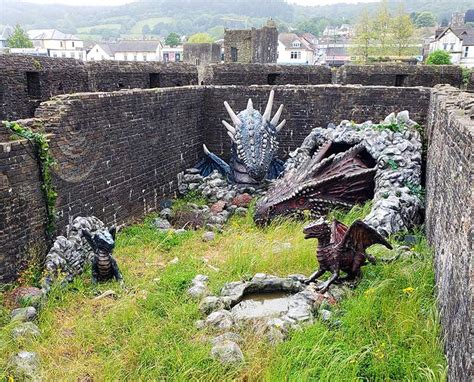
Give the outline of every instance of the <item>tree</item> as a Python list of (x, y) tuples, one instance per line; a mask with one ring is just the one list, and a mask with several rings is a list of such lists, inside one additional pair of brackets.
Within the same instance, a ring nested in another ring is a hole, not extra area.
[(361, 14), (360, 13), (359, 19), (355, 27), (355, 34), (352, 40), (352, 47), (350, 50), (352, 55), (356, 56), (356, 61), (361, 62), (366, 64), (368, 62), (370, 54), (372, 50), (372, 46), (375, 35), (373, 31), (370, 17), (367, 9), (365, 8)]
[(443, 50), (436, 50), (429, 54), (428, 58), (426, 63), (429, 65), (450, 65), (451, 63), (451, 58), (449, 53)]
[(205, 33), (197, 33), (189, 37), (188, 42), (191, 43), (210, 43), (214, 42), (214, 39), (209, 34)]
[(143, 25), (142, 29), (142, 33), (143, 35), (147, 35), (151, 33), (151, 29), (149, 25), (148, 24), (144, 24), (146, 25)]
[(181, 42), (180, 37), (177, 33), (171, 32), (173, 33), (168, 34), (168, 35), (165, 40), (165, 45), (167, 45), (171, 47), (174, 47), (180, 45)]
[(372, 24), (372, 29), (374, 33), (376, 41), (377, 47), (377, 52), (380, 56), (388, 54), (390, 49), (392, 34), (392, 22), (388, 4), (388, 0), (383, 0), (378, 8), (374, 17), (371, 23), (368, 24)]
[(425, 11), (418, 14), (417, 15), (414, 21), (415, 25), (419, 28), (426, 27), (432, 27), (436, 25), (436, 19), (433, 13)]
[(21, 27), (18, 23), (15, 27), (14, 31), (10, 37), (8, 38), (7, 43), (8, 47), (13, 48), (33, 48), (33, 44), (31, 40), (29, 38), (27, 34)]
[(414, 26), (410, 17), (404, 10), (403, 5), (400, 5), (397, 10), (397, 14), (393, 19), (391, 24), (393, 45), (396, 55), (399, 56), (410, 54), (409, 50), (412, 40), (414, 33)]

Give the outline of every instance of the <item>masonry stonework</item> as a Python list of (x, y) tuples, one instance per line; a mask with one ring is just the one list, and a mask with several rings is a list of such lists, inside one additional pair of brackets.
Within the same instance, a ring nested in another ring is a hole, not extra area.
[(428, 142), (426, 190), (426, 230), (428, 239), (435, 252), (435, 266), (438, 301), (444, 337), (445, 352), (448, 360), (450, 381), (472, 381), (474, 377), (474, 318), (472, 314), (474, 309), (474, 282), (473, 207), (474, 203), (473, 192), (474, 166), (473, 162), (474, 136), (474, 96), (449, 86), (439, 86), (433, 90), (426, 133)]
[(210, 65), (200, 68), (199, 73), (199, 83), (205, 85), (284, 85), (288, 84), (299, 85), (306, 85), (329, 84), (332, 82), (332, 76), (331, 69), (323, 66), (305, 66), (301, 65), (289, 66), (273, 64), (243, 64), (233, 63), (231, 64), (216, 64)]
[(188, 43), (183, 45), (183, 61), (190, 64), (197, 65), (206, 65), (212, 63), (217, 63), (221, 62), (221, 45), (214, 43)]
[(336, 82), (342, 84), (380, 85), (385, 86), (419, 86), (432, 87), (438, 84), (449, 84), (458, 87), (462, 86), (462, 71), (459, 66), (451, 65), (400, 65), (380, 64), (378, 65), (345, 65), (338, 69)]

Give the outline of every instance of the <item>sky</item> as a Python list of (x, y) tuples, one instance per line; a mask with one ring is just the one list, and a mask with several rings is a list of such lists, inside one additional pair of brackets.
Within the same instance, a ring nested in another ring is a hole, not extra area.
[[(136, 0), (21, 0), (26, 2), (41, 3), (45, 4), (58, 3), (72, 5), (78, 5), (101, 6), (108, 5), (113, 6), (128, 3), (135, 1)], [(369, 2), (380, 1), (378, 0), (289, 0), (290, 3), (296, 3), (302, 5), (323, 5), (339, 3), (354, 3)]]

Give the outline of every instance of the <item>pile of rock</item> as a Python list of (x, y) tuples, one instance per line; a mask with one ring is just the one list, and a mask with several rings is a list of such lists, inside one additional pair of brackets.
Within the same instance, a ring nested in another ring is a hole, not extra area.
[[(318, 315), (325, 321), (332, 321), (331, 306), (351, 292), (348, 287), (342, 286), (334, 286), (323, 295), (315, 290), (314, 283), (308, 286), (303, 283), (304, 275), (293, 275), (283, 278), (265, 274), (257, 274), (249, 281), (230, 282), (224, 285), (219, 295), (204, 297), (200, 304), (200, 310), (207, 317), (196, 322), (197, 328), (207, 328), (224, 333), (213, 339), (212, 356), (224, 363), (231, 363), (243, 361), (243, 355), (238, 344), (241, 340), (240, 336), (231, 331), (244, 327), (251, 323), (257, 334), (265, 335), (271, 343), (277, 343), (286, 339), (290, 330), (313, 322)], [(286, 297), (282, 298), (282, 307), (271, 311), (247, 312), (242, 307), (254, 294), (284, 292)]]

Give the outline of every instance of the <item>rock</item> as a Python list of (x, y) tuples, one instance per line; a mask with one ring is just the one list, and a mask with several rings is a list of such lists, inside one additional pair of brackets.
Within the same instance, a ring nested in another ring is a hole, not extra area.
[(219, 200), (219, 201), (213, 204), (210, 208), (211, 212), (215, 214), (222, 212), (226, 206), (227, 203), (225, 201), (221, 200)]
[(322, 309), (319, 311), (320, 315), (322, 321), (330, 321), (332, 314), (332, 312), (328, 310), (324, 309)]
[(210, 215), (209, 222), (211, 224), (216, 224), (223, 225), (226, 221), (227, 219), (224, 217), (220, 215), (212, 215), (211, 217)]
[(205, 328), (206, 324), (204, 320), (197, 320), (194, 325), (197, 329), (201, 329)]
[(235, 210), (235, 215), (240, 216), (246, 216), (247, 214), (247, 208), (241, 207), (237, 207)]
[(350, 288), (344, 285), (334, 285), (333, 283), (327, 293), (329, 294), (338, 302), (348, 297), (352, 292)]
[(14, 290), (7, 294), (7, 299), (11, 301), (15, 307), (19, 307), (26, 304), (31, 306), (38, 307), (41, 301), (42, 293), (41, 289), (34, 287), (18, 287), (14, 289)]
[(187, 174), (191, 174), (193, 175), (198, 174), (200, 173), (199, 169), (195, 168), (189, 168), (185, 170), (186, 175)]
[(180, 235), (185, 233), (187, 232), (186, 229), (182, 228), (178, 229), (177, 229), (173, 232), (177, 235)]
[(208, 277), (204, 275), (198, 275), (192, 280), (191, 285), (191, 287), (189, 288), (187, 292), (191, 297), (196, 298), (201, 298), (206, 296), (210, 294), (210, 292), (207, 285), (208, 279)]
[(220, 342), (213, 346), (211, 350), (211, 356), (223, 364), (226, 365), (238, 364), (244, 362), (244, 357), (242, 352), (239, 346), (233, 341), (226, 340), (221, 342)]
[(252, 196), (247, 193), (242, 193), (244, 194), (237, 195), (232, 201), (232, 205), (236, 205), (238, 207), (248, 207), (252, 200), (253, 199)]
[(10, 361), (10, 364), (14, 378), (23, 381), (40, 381), (43, 379), (41, 378), (40, 361), (38, 356), (36, 352), (21, 351), (13, 356)]
[(234, 323), (232, 315), (229, 311), (225, 310), (220, 310), (210, 314), (206, 319), (205, 321), (207, 326), (213, 327), (214, 328), (226, 330), (230, 329), (233, 325)]
[(30, 306), (31, 307), (20, 308), (14, 309), (11, 313), (11, 320), (14, 321), (20, 321), (22, 322), (31, 321), (35, 319), (37, 315), (37, 312), (35, 308)]
[(11, 332), (14, 339), (17, 340), (26, 340), (34, 338), (40, 336), (41, 333), (38, 327), (38, 326), (31, 322), (23, 322), (13, 328)]
[(171, 227), (171, 225), (168, 220), (164, 219), (160, 217), (158, 217), (154, 219), (152, 223), (153, 227), (161, 231), (170, 229)]
[(243, 342), (243, 338), (238, 334), (233, 332), (227, 332), (211, 339), (210, 341), (212, 345), (216, 345), (221, 342), (227, 341), (231, 341), (237, 343), (241, 343)]
[(179, 263), (179, 259), (178, 257), (174, 257), (173, 259), (168, 262), (168, 264), (175, 264)]
[(174, 215), (174, 213), (170, 208), (166, 208), (162, 210), (161, 210), (159, 214), (161, 218), (165, 219), (166, 220), (172, 219)]
[(209, 314), (215, 311), (226, 309), (227, 309), (231, 306), (232, 300), (231, 298), (227, 297), (208, 296), (204, 298), (201, 302), (199, 307), (200, 311), (204, 314)]
[(211, 231), (207, 231), (209, 232), (205, 232), (202, 236), (202, 240), (206, 242), (211, 241), (213, 241), (215, 238), (215, 233)]

